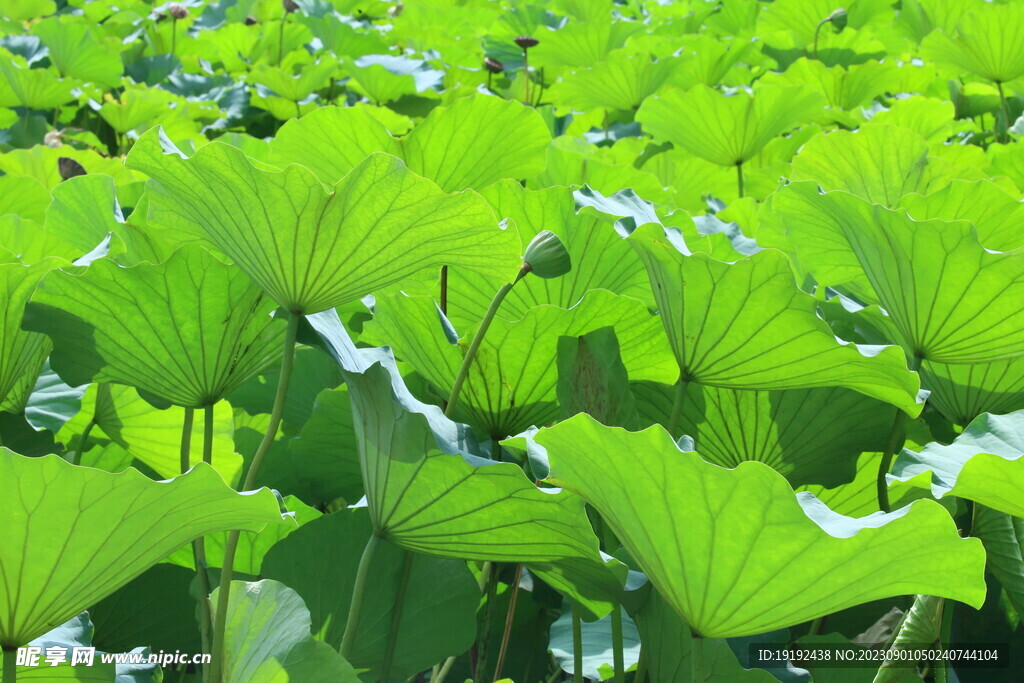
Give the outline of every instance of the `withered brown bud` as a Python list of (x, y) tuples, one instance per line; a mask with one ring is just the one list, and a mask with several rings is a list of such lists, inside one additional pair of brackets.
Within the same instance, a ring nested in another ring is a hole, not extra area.
[(244, 25), (249, 26), (251, 26), (257, 24), (258, 22), (256, 18), (250, 15), (246, 17), (244, 21)]
[(61, 137), (61, 132), (56, 130), (50, 130), (44, 136), (44, 143), (47, 147), (56, 148), (63, 146), (63, 143)]
[(178, 3), (173, 3), (168, 6), (167, 10), (171, 17), (178, 20), (187, 18), (189, 14), (188, 8)]
[(529, 36), (519, 36), (514, 39), (515, 44), (521, 48), (525, 50), (533, 47), (539, 44), (539, 42), (536, 38)]
[(297, 3), (293, 0), (282, 0), (282, 5), (286, 13), (293, 13), (298, 11), (299, 7)]
[(499, 73), (503, 72), (504, 68), (503, 63), (496, 59), (487, 56), (484, 60), (484, 66), (486, 70), (492, 73)]
[(68, 157), (58, 157), (58, 170), (61, 177), (62, 181), (78, 176), (86, 175), (86, 171), (82, 165), (77, 161)]

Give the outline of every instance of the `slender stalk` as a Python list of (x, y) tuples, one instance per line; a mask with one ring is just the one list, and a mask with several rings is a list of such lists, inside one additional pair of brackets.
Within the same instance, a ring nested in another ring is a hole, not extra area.
[(1008, 107), (1006, 98), (1004, 92), (1002, 82), (996, 81), (997, 88), (1000, 99), (1000, 106), (1003, 117), (1003, 129), (1002, 134), (997, 130), (998, 126), (994, 125), (994, 136), (997, 141), (1007, 142), (1009, 139), (1008, 131), (1010, 127), (1008, 117)]
[(703, 637), (693, 633), (692, 637), (691, 656), (691, 679), (692, 683), (703, 683)]
[[(951, 640), (952, 620), (954, 608), (956, 603), (951, 600), (942, 600), (942, 614), (940, 626), (939, 645), (941, 647), (950, 645)], [(948, 683), (949, 679), (948, 660), (942, 658), (937, 664), (935, 672), (935, 677), (936, 683)]]
[[(201, 641), (203, 648), (203, 652), (210, 652), (213, 614), (210, 600), (211, 586), (205, 550), (205, 541), (203, 536), (193, 540), (193, 555), (201, 595), (200, 604), (201, 609), (200, 620)], [(213, 429), (213, 405), (205, 406), (204, 414), (203, 462), (212, 465)], [(186, 439), (190, 440), (192, 428), (189, 414), (192, 410), (187, 408), (186, 419), (186, 425), (183, 429), (182, 442), (182, 461), (183, 473), (187, 469), (190, 459), (186, 451)], [(211, 674), (211, 667), (203, 666), (202, 673), (204, 683), (208, 682)]]
[(194, 417), (194, 409), (189, 407), (185, 408), (181, 439), (179, 452), (180, 456), (180, 467), (182, 475), (190, 469), (190, 448)]
[(399, 587), (392, 610), (392, 620), (390, 628), (389, 637), (381, 670), (381, 680), (385, 683), (389, 681), (398, 639), (404, 602), (407, 593), (414, 555), (410, 551), (405, 554)]
[(823, 616), (815, 619), (811, 622), (809, 629), (809, 635), (816, 636), (821, 635), (827, 616)]
[(443, 683), (443, 682), (457, 659), (455, 656), (450, 656), (443, 664), (440, 668), (435, 678), (433, 675), (430, 680), (433, 683)]
[(279, 45), (277, 66), (280, 66), (283, 60), (283, 47), (285, 30), (285, 26), (287, 21), (288, 15), (287, 11), (286, 11), (281, 21), (279, 31)]
[[(288, 319), (288, 325), (283, 344), (278, 387), (266, 432), (254, 455), (241, 490), (246, 491), (252, 488), (262, 463), (275, 439), (282, 417), (293, 368), (298, 325), (301, 317), (297, 312), (290, 312)], [(213, 626), (214, 628), (211, 644), (212, 664), (214, 668), (213, 683), (223, 680), (224, 666), (226, 659), (224, 655), (225, 624), (229, 599), (234, 560), (241, 532), (236, 530), (229, 533), (225, 546), (225, 553), (220, 576), (220, 589)]]
[(485, 334), (503, 300), (515, 284), (524, 277), (529, 271), (525, 265), (520, 270), (513, 282), (504, 284), (494, 296), (473, 338), (459, 369), (448, 400), (444, 415), (451, 417), (457, 405), (462, 386), (467, 378), (469, 370)]
[(820, 21), (817, 25), (814, 33), (813, 46), (813, 59), (818, 60), (818, 46), (819, 34), (822, 27), (831, 20), (831, 15)]
[(513, 583), (509, 606), (504, 625), (503, 633), (500, 645), (498, 657), (493, 678), (494, 682), (500, 680), (503, 666), (506, 657), (517, 600), (520, 588), (521, 575), (523, 567), (522, 563), (517, 563)]
[(544, 67), (542, 66), (539, 70), (539, 85), (538, 94), (532, 106), (536, 108), (542, 102), (545, 87), (544, 78)]
[(177, 22), (177, 18), (172, 16), (172, 46), (171, 53), (173, 56), (176, 52), (176, 40), (177, 32), (176, 28)]
[(633, 683), (646, 683), (648, 668), (648, 653), (641, 642), (641, 648), (636, 671), (633, 679)]
[(582, 673), (583, 663), (582, 620), (578, 608), (574, 606), (571, 613), (572, 625), (573, 649), (573, 683), (583, 683), (583, 677)]
[[(905, 437), (905, 427), (907, 420), (907, 415), (903, 410), (898, 410), (893, 422), (885, 449), (883, 452), (876, 480), (876, 487), (878, 503), (881, 511), (890, 512), (890, 504), (886, 479), (896, 451), (902, 443)], [(921, 358), (915, 355), (909, 363), (909, 369), (915, 373), (920, 367)]]
[(613, 654), (614, 678), (615, 683), (625, 683), (624, 650), (622, 612), (620, 605), (616, 605), (613, 609), (611, 615)]
[(742, 199), (744, 196), (744, 181), (742, 167), (742, 162), (738, 162), (736, 165), (737, 175), (737, 179), (738, 197)]
[(494, 92), (492, 86), (492, 79), (493, 73), (489, 71), (488, 70), (487, 81), (487, 90), (493, 93)]
[(15, 683), (17, 675), (17, 662), (16, 657), (17, 655), (16, 648), (3, 647), (3, 674), (2, 683)]
[(80, 437), (77, 450), (70, 452), (67, 457), (68, 462), (72, 464), (78, 464), (85, 449), (86, 443), (96, 423), (95, 415), (87, 424)]
[(296, 118), (301, 118), (301, 109), (300, 104), (297, 100), (293, 103), (295, 104), (296, 112)]
[(530, 104), (530, 75), (528, 59), (528, 51), (525, 47), (523, 50), (525, 83), (525, 92), (524, 103), (529, 106)]
[(361, 557), (356, 576), (344, 634), (338, 651), (346, 660), (350, 657), (355, 641), (366, 591), (366, 586), (370, 569), (376, 550), (380, 543), (381, 539), (375, 532), (368, 540)]
[[(447, 316), (448, 307), (447, 304), (448, 274), (448, 266), (442, 266), (440, 276), (440, 306), (441, 312)], [(489, 77), (491, 75), (489, 71)]]
[(498, 571), (494, 563), (486, 563), (484, 569), (489, 569), (486, 585), (486, 600), (484, 610), (484, 623), (477, 644), (477, 657), (476, 666), (473, 677), (473, 683), (483, 683), (486, 677), (488, 648), (490, 636), (490, 631), (496, 598)]
[(685, 379), (681, 378), (677, 381), (675, 394), (667, 428), (670, 434), (674, 439), (679, 428), (679, 424), (681, 420), (682, 411), (688, 384)]

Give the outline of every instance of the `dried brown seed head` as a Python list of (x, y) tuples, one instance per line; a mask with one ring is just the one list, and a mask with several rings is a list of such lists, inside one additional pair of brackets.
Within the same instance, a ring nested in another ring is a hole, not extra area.
[(184, 6), (178, 3), (173, 3), (168, 6), (167, 11), (170, 16), (177, 20), (184, 19), (189, 16), (189, 10)]
[(519, 36), (514, 39), (515, 44), (521, 48), (525, 50), (533, 47), (539, 44), (539, 41), (535, 38), (531, 36)]
[(78, 176), (86, 175), (86, 171), (82, 165), (77, 161), (68, 157), (58, 157), (58, 170), (61, 177), (62, 181)]
[(484, 68), (488, 71), (492, 73), (499, 73), (503, 72), (504, 68), (503, 63), (496, 59), (487, 56), (484, 60)]

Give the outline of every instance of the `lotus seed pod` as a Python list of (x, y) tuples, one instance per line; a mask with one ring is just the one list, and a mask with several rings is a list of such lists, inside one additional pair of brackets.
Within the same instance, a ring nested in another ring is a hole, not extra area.
[(404, 5), (402, 2), (398, 2), (397, 4), (393, 6), (388, 8), (387, 13), (389, 17), (396, 18), (400, 16), (404, 10)]
[(63, 143), (61, 137), (61, 131), (53, 130), (47, 132), (44, 137), (44, 143), (47, 147), (56, 148), (63, 146)]
[(292, 13), (296, 12), (299, 8), (298, 4), (293, 0), (282, 0), (282, 5), (286, 13)]
[(499, 73), (503, 72), (504, 68), (503, 63), (496, 59), (487, 56), (484, 60), (484, 66), (486, 70), (492, 73)]
[(558, 237), (550, 231), (544, 230), (537, 234), (529, 244), (523, 259), (526, 269), (539, 277), (547, 279), (559, 277), (571, 271), (571, 260), (567, 249)]
[(243, 23), (247, 26), (251, 26), (257, 24), (258, 22), (256, 18), (250, 15), (245, 18), (245, 19)]
[(86, 175), (86, 171), (82, 165), (77, 161), (68, 157), (58, 157), (58, 169), (62, 182), (77, 176)]
[(529, 36), (519, 36), (514, 39), (515, 44), (524, 50), (536, 46), (539, 42), (536, 38)]
[(189, 13), (188, 9), (184, 6), (178, 3), (173, 3), (168, 6), (167, 10), (171, 17), (177, 20), (188, 18)]
[(848, 20), (847, 11), (843, 8), (838, 8), (829, 15), (829, 20), (834, 26), (837, 32), (843, 30), (847, 24)]

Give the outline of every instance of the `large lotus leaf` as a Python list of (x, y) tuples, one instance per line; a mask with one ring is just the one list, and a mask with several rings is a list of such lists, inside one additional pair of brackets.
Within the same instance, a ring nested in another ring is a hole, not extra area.
[[(888, 313), (906, 351), (913, 356), (941, 363), (981, 363), (1011, 358), (1024, 353), (1024, 311), (1017, 303), (1024, 295), (1024, 252), (991, 253), (982, 247), (972, 226), (966, 222), (914, 221), (905, 212), (888, 210), (843, 192), (820, 194), (814, 182), (793, 183), (775, 193), (772, 209), (788, 232), (786, 236), (800, 263), (822, 284), (847, 287), (863, 300), (880, 304)], [(770, 236), (759, 232), (759, 239)]]
[[(310, 610), (314, 635), (334, 648), (339, 647), (345, 630), (360, 556), (373, 530), (365, 508), (350, 508), (331, 514), (304, 527), (277, 545), (267, 554), (262, 573), (264, 577), (280, 581), (298, 592)], [(476, 631), (476, 612), (481, 598), (477, 582), (464, 562), (414, 554), (399, 625), (392, 676), (403, 679), (449, 656), (461, 654), (472, 645)], [(389, 637), (406, 553), (389, 542), (380, 542), (374, 555), (365, 591), (366, 600), (349, 660), (359, 669), (368, 668), (379, 676)], [(308, 558), (303, 562), (295, 562), (296, 557)]]
[[(786, 389), (843, 386), (894, 405), (916, 416), (921, 407), (915, 402), (919, 381), (908, 370), (901, 350), (895, 347), (863, 347), (841, 343), (815, 313), (814, 299), (797, 288), (786, 256), (774, 250), (765, 250), (730, 265), (699, 253), (688, 256), (680, 252), (661, 227), (651, 224), (637, 229), (629, 239), (645, 264), (655, 292), (661, 318), (678, 363), (680, 380), (736, 389)], [(643, 379), (630, 373), (633, 380)]]
[(544, 172), (528, 181), (527, 188), (537, 189), (561, 185), (586, 185), (608, 196), (624, 188), (630, 188), (643, 197), (658, 201), (671, 201), (673, 194), (654, 173), (635, 167), (632, 161), (611, 159), (599, 155), (599, 149), (578, 138), (559, 137), (555, 139), (547, 151), (547, 166)]
[[(956, 121), (956, 107), (953, 102), (933, 97), (914, 96), (906, 99), (897, 99), (888, 110), (880, 111), (871, 118), (871, 124), (888, 125), (908, 129), (917, 133), (935, 146), (934, 153), (941, 157), (951, 151), (941, 144), (956, 133), (970, 131), (973, 127), (971, 123)], [(963, 171), (964, 174), (984, 175), (977, 168)], [(981, 152), (979, 148), (971, 152)], [(953, 150), (958, 153), (965, 150)]]
[(24, 329), (47, 334), (55, 344), (50, 363), (65, 381), (74, 386), (96, 381), (126, 384), (175, 404), (187, 407), (211, 406), (249, 378), (263, 370), (279, 356), (284, 321), (270, 317), (276, 305), (239, 269), (225, 264), (201, 247), (184, 247), (163, 264), (125, 268), (101, 258), (79, 274), (54, 270), (40, 283), (26, 312)]
[(402, 140), (395, 140), (383, 125), (362, 109), (327, 107), (284, 125), (278, 140), (272, 142), (272, 161), (277, 164), (298, 163), (310, 168), (325, 183), (334, 184), (368, 154), (378, 150), (403, 158), (412, 171), (432, 180), (447, 192), (473, 187), (478, 189), (502, 178), (525, 178), (541, 172), (546, 164), (544, 151), (552, 138), (541, 115), (519, 103), (483, 94), (457, 100), (450, 106), (436, 108)]
[(283, 523), (277, 502), (270, 490), (240, 494), (230, 489), (213, 469), (202, 463), (175, 480), (155, 482), (133, 469), (116, 475), (92, 468), (74, 466), (54, 455), (31, 459), (2, 448), (0, 452), (0, 482), (5, 490), (0, 505), (9, 538), (0, 554), (0, 571), (6, 578), (0, 596), (0, 641), (6, 648), (22, 645), (64, 622), (134, 578), (180, 546), (207, 533), (232, 529), (258, 531), (269, 523)]
[(988, 568), (998, 579), (1005, 591), (1007, 597), (1018, 613), (1024, 612), (1024, 518), (1014, 516), (980, 505), (976, 505), (973, 515), (971, 534), (981, 539), (988, 554)]
[[(706, 460), (724, 467), (734, 467), (744, 461), (764, 462), (785, 476), (794, 487), (810, 483), (833, 486), (852, 480), (855, 475), (857, 458), (863, 451), (882, 451), (896, 411), (890, 407), (843, 387), (770, 391), (738, 390), (688, 383), (680, 412), (680, 432), (693, 438), (695, 447)], [(668, 424), (675, 393), (674, 387), (645, 382), (632, 384), (641, 416), (664, 425)]]
[[(581, 623), (582, 667), (580, 674), (589, 680), (602, 681), (601, 669), (608, 671), (613, 669), (615, 654), (615, 644), (613, 639), (612, 616), (608, 615), (599, 621)], [(559, 667), (568, 674), (574, 674), (574, 649), (572, 627), (572, 612), (568, 609), (563, 609), (561, 616), (551, 625), (549, 647)], [(639, 660), (641, 645), (639, 634), (636, 626), (628, 614), (622, 613), (622, 652), (624, 664), (627, 670), (634, 667)]]
[(550, 97), (557, 102), (581, 111), (600, 109), (631, 111), (639, 107), (642, 102), (661, 87), (678, 67), (679, 60), (672, 58), (663, 58), (656, 60), (645, 54), (634, 54), (628, 50), (615, 50), (608, 55), (606, 60), (582, 70), (563, 75), (562, 80), (551, 90)]
[[(690, 34), (672, 37), (673, 43), (679, 42), (683, 43), (682, 55), (686, 58), (670, 79), (672, 83), (686, 90), (700, 83), (710, 86), (719, 85), (736, 65), (741, 62), (747, 64), (757, 61), (757, 52), (760, 46), (757, 40), (743, 35), (738, 35), (740, 31), (727, 31), (722, 35), (712, 35), (708, 33)], [(735, 2), (721, 7), (716, 14), (712, 14), (709, 18), (721, 18), (732, 11), (744, 12), (740, 4)], [(744, 9), (750, 13), (753, 4), (749, 2)], [(756, 7), (752, 13), (756, 15)], [(736, 35), (734, 39), (730, 34)]]
[(48, 49), (48, 57), (61, 76), (74, 78), (96, 83), (110, 88), (119, 85), (124, 68), (119, 53), (109, 45), (104, 45), (102, 37), (92, 30), (87, 22), (67, 16), (47, 18), (33, 25), (32, 32), (41, 38), (43, 43)]
[[(7, 170), (5, 175), (0, 177), (0, 214), (14, 214), (37, 223), (42, 223), (49, 200), (50, 194), (46, 187), (35, 178), (25, 175), (16, 175)], [(6, 231), (3, 239), (5, 248), (9, 239)]]
[(1019, 356), (1014, 359), (989, 363), (951, 365), (924, 361), (920, 370), (923, 387), (930, 391), (929, 404), (934, 406), (948, 419), (957, 425), (966, 425), (983, 413), (1004, 414), (1024, 409), (1024, 356)]
[[(90, 434), (86, 449), (109, 440), (127, 452), (129, 463), (132, 457), (145, 464), (161, 476), (169, 478), (181, 473), (180, 448), (185, 408), (173, 406), (165, 410), (157, 410), (131, 387), (120, 385), (108, 385), (105, 392), (98, 391), (98, 385), (94, 384), (88, 387), (82, 399), (82, 410), (62, 427), (57, 438), (70, 446), (81, 447), (81, 442), (72, 440), (82, 433), (89, 421), (95, 419), (96, 423)], [(213, 446), (211, 459), (213, 467), (227, 482), (236, 483), (243, 465), (241, 456), (234, 452), (232, 408), (227, 402), (220, 402), (214, 408)], [(194, 417), (189, 461), (193, 464), (203, 461), (204, 420), (202, 414), (197, 412)], [(94, 462), (87, 451), (83, 456), (81, 463), (105, 469), (104, 461)]]
[(150, 174), (150, 223), (178, 226), (214, 243), (289, 312), (314, 313), (352, 301), (428, 269), (448, 265), (513, 274), (520, 263), (518, 238), (511, 232), (499, 228), (488, 205), (474, 192), (445, 195), (436, 185), (412, 173), (400, 160), (385, 154), (373, 154), (346, 175), (329, 194), (310, 171), (293, 165), (280, 172), (258, 170), (239, 149), (215, 142), (202, 148), (187, 160), (155, 129), (136, 141), (127, 164)]
[(918, 194), (908, 194), (901, 199), (899, 206), (906, 209), (911, 217), (917, 220), (939, 219), (948, 221), (965, 220), (973, 224), (977, 230), (979, 240), (984, 247), (997, 251), (1009, 251), (1024, 245), (1024, 236), (1019, 228), (1024, 219), (1024, 206), (1020, 201), (990, 180), (975, 181), (955, 180), (942, 189), (925, 196)]
[(954, 32), (934, 31), (922, 42), (922, 55), (927, 59), (950, 64), (959, 69), (998, 83), (1005, 83), (1024, 75), (1024, 6), (1014, 3), (1000, 5), (981, 3), (973, 6), (971, 11), (958, 22)]
[(75, 99), (72, 90), (78, 83), (68, 79), (58, 78), (49, 70), (28, 68), (23, 61), (9, 57), (8, 51), (0, 49), (0, 106), (9, 107), (19, 106), (31, 109), (51, 110)]
[(0, 263), (21, 263), (27, 265), (35, 264), (49, 257), (55, 257), (71, 262), (84, 255), (82, 250), (47, 232), (37, 223), (14, 214), (0, 215), (0, 234), (4, 235), (3, 242), (0, 246)]
[[(531, 307), (547, 304), (567, 308), (576, 304), (592, 289), (605, 289), (614, 293), (647, 301), (651, 300), (650, 286), (637, 255), (619, 236), (609, 223), (597, 216), (577, 214), (572, 191), (561, 187), (530, 191), (514, 180), (502, 180), (481, 191), (500, 217), (511, 218), (519, 232), (521, 243), (528, 244), (541, 230), (549, 230), (557, 235), (568, 251), (573, 268), (566, 276), (552, 279), (527, 278), (516, 284), (501, 304), (500, 316), (510, 320), (523, 318)], [(448, 280), (447, 315), (457, 329), (468, 329), (480, 322), (494, 294), (504, 283), (498, 276), (449, 268)]]
[[(496, 439), (522, 431), (533, 425), (546, 424), (560, 417), (557, 401), (557, 347), (560, 336), (577, 336), (602, 327), (614, 327), (619, 341), (623, 361), (633, 379), (671, 382), (676, 375), (675, 365), (656, 316), (652, 316), (641, 301), (595, 289), (569, 310), (546, 304), (529, 309), (517, 322), (497, 317), (488, 329), (466, 380), (454, 415)], [(457, 346), (449, 339), (433, 298), (398, 295), (378, 296), (373, 321), (366, 326), (368, 336), (378, 343), (386, 343), (445, 396), (451, 392), (472, 333), (468, 333)]]
[(754, 96), (741, 92), (727, 96), (704, 85), (699, 85), (685, 92), (678, 89), (666, 90), (645, 100), (635, 117), (655, 139), (671, 142), (702, 158), (723, 166), (739, 165), (751, 159), (773, 138), (813, 119), (820, 111), (824, 103), (822, 96), (802, 86), (784, 87), (767, 86), (758, 88)]
[(951, 177), (948, 167), (939, 160), (929, 157), (927, 142), (916, 133), (907, 129), (881, 125), (868, 125), (855, 132), (837, 131), (811, 139), (793, 159), (792, 178), (796, 180), (813, 180), (826, 190), (844, 190), (870, 201), (890, 208), (896, 206), (904, 195), (911, 193), (928, 193), (948, 183)]
[(819, 60), (800, 58), (782, 72), (769, 72), (761, 79), (761, 83), (786, 86), (801, 84), (812, 87), (826, 97), (827, 106), (842, 111), (851, 110), (866, 104), (879, 95), (896, 88), (899, 84), (898, 68), (894, 63), (872, 61), (851, 66), (847, 69), (841, 66), (828, 67)]
[(978, 539), (961, 539), (947, 512), (932, 501), (920, 501), (896, 511), (855, 519), (835, 514), (809, 494), (796, 495), (782, 476), (763, 463), (744, 463), (730, 470), (706, 462), (696, 453), (682, 453), (667, 432), (658, 426), (636, 433), (600, 425), (584, 414), (538, 432), (533, 439), (547, 449), (551, 470), (547, 481), (579, 493), (597, 509), (656, 587), (697, 634), (714, 638), (752, 635), (792, 625), (872, 600), (915, 592), (950, 597), (979, 608), (985, 597), (984, 552)]
[[(555, 71), (573, 67), (586, 67), (604, 61), (610, 52), (623, 46), (631, 36), (644, 30), (644, 26), (638, 22), (598, 20), (600, 21), (575, 21), (556, 31), (545, 31), (539, 36), (540, 44), (531, 51), (532, 63), (541, 64)], [(587, 4), (599, 7), (601, 3), (580, 3)]]
[(931, 443), (918, 453), (905, 448), (896, 461), (890, 480), (908, 482), (930, 489), (935, 498), (951, 495), (965, 498), (1017, 517), (1024, 517), (1024, 432), (1024, 410), (1004, 415), (984, 414), (976, 418), (952, 444)]
[(41, 369), (51, 346), (45, 335), (22, 330), (23, 315), (26, 304), (40, 280), (53, 268), (59, 264), (58, 259), (48, 259), (31, 266), (14, 263), (0, 265), (0, 405), (8, 406), (20, 403), (25, 399)]
[[(277, 581), (264, 580), (252, 583), (232, 581), (225, 624), (225, 645), (224, 680), (254, 683), (279, 683), (285, 681), (300, 681), (311, 683), (359, 683), (359, 678), (351, 665), (333, 648), (321, 641), (315, 640), (310, 632), (310, 612), (294, 590)], [(211, 595), (211, 601), (216, 604), (220, 589), (216, 588)]]
[(52, 189), (52, 200), (47, 208), (44, 226), (47, 232), (77, 247), (83, 254), (89, 252), (102, 242), (108, 234), (120, 231), (124, 220), (116, 195), (115, 183), (112, 177), (102, 174), (88, 174), (70, 178)]
[[(89, 149), (77, 149), (68, 145), (57, 148), (40, 145), (27, 149), (14, 149), (0, 155), (0, 170), (9, 175), (23, 175), (33, 177), (49, 191), (64, 181), (60, 173), (60, 157), (67, 157), (79, 162), (89, 174), (107, 174), (114, 178), (119, 187), (142, 179), (142, 176), (126, 168), (119, 157), (109, 158)], [(45, 204), (38, 207), (41, 212), (46, 208)]]

